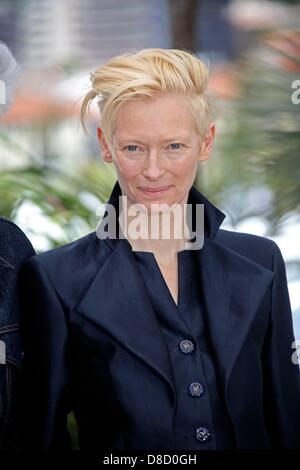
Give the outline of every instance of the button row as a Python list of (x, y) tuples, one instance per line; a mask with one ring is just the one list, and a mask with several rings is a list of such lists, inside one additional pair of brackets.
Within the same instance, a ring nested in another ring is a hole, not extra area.
[[(208, 440), (211, 436), (211, 434), (208, 428), (204, 426), (199, 426), (201, 427), (196, 428), (195, 435), (196, 433), (196, 439), (200, 442), (204, 442)], [(194, 382), (190, 384), (188, 389), (191, 396), (196, 397), (200, 397), (204, 392), (204, 388), (202, 384), (198, 382)], [(189, 340), (185, 339), (185, 340), (180, 341), (179, 346), (180, 351), (185, 354), (190, 354), (195, 350), (195, 346), (193, 342)]]

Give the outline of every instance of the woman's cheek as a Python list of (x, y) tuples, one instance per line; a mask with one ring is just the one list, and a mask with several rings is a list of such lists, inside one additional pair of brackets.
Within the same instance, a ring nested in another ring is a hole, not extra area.
[(116, 169), (123, 177), (128, 178), (132, 177), (137, 174), (138, 174), (136, 162), (134, 162), (127, 160), (127, 162), (124, 158), (120, 158), (116, 157), (115, 161), (115, 165)]
[(177, 160), (176, 165), (176, 170), (177, 174), (184, 175), (186, 175), (194, 173), (197, 169), (197, 162), (193, 156), (194, 155), (188, 155), (187, 157), (181, 160)]

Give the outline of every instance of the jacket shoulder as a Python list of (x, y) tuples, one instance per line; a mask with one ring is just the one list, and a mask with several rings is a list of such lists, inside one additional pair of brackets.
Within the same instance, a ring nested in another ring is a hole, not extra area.
[(89, 284), (105, 261), (111, 250), (106, 243), (98, 238), (96, 232), (92, 232), (87, 235), (69, 243), (34, 256), (28, 262), (32, 268), (38, 271), (45, 271), (49, 280), (59, 296), (67, 305), (71, 305), (72, 299), (76, 300), (80, 294)]
[(13, 222), (5, 218), (0, 217), (0, 256), (1, 260), (5, 262), (14, 267), (18, 266), (20, 264), (29, 257), (33, 256), (35, 252), (30, 241), (21, 229)]
[(55, 248), (46, 251), (42, 253), (36, 254), (36, 259), (44, 266), (46, 270), (50, 270), (57, 266), (58, 264), (62, 264), (63, 259), (65, 265), (69, 260), (69, 262), (79, 260), (93, 245), (97, 243), (96, 233), (93, 232), (78, 239)]
[(215, 240), (222, 245), (255, 262), (272, 271), (274, 267), (274, 257), (276, 256), (282, 258), (281, 252), (277, 244), (272, 240), (266, 237), (256, 235), (242, 232), (236, 232), (224, 229), (220, 229), (216, 235)]

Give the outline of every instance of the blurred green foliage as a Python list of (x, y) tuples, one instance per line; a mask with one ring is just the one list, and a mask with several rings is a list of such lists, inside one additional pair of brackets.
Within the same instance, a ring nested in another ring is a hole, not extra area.
[(77, 425), (75, 417), (73, 413), (69, 413), (67, 419), (67, 424), (68, 430), (70, 434), (71, 442), (71, 450), (79, 450), (78, 437), (78, 432)]
[[(219, 118), (223, 123), (218, 136), (218, 118), (215, 152), (212, 158), (201, 170), (202, 174), (199, 183), (204, 193), (219, 206), (228, 209), (233, 224), (249, 216), (262, 216), (268, 221), (273, 232), (284, 222), (286, 215), (290, 212), (300, 213), (300, 167), (299, 162), (300, 140), (300, 105), (292, 102), (292, 94), (295, 90), (292, 86), (293, 82), (299, 79), (300, 65), (300, 35), (295, 33), (294, 47), (298, 53), (292, 55), (279, 50), (274, 54), (271, 45), (260, 46), (260, 54), (242, 59), (232, 67), (238, 77), (238, 90), (235, 98), (229, 101), (220, 102), (218, 106)], [(249, 202), (248, 194), (252, 196), (255, 191), (263, 196), (254, 205)], [(291, 41), (290, 34), (286, 39), (284, 33), (278, 36), (282, 42)], [(268, 196), (265, 201), (263, 194)]]
[[(37, 207), (45, 217), (55, 223), (61, 230), (58, 236), (55, 231), (48, 230), (45, 235), (49, 242), (49, 246), (55, 247), (78, 238), (95, 229), (100, 219), (100, 214), (97, 214), (97, 203), (99, 207), (108, 200), (116, 176), (112, 167), (102, 163), (89, 162), (72, 172), (65, 172), (57, 167), (46, 164), (41, 166), (31, 165), (24, 168), (18, 168), (12, 171), (0, 171), (0, 212), (3, 216), (15, 221), (19, 208), (28, 200)], [(39, 225), (35, 230), (37, 234), (43, 230)]]

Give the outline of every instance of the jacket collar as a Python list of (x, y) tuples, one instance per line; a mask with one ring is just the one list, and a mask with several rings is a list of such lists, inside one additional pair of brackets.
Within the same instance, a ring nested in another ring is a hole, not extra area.
[[(203, 293), (208, 327), (218, 366), (225, 385), (226, 394), (233, 367), (252, 324), (274, 276), (273, 272), (230, 249), (215, 240), (215, 236), (225, 216), (198, 191), (192, 187), (189, 194), (189, 200), (205, 203), (205, 221), (206, 235), (202, 249), (194, 250), (200, 273), (198, 281)], [(98, 340), (98, 329), (104, 330), (125, 348), (155, 370), (169, 385), (173, 393), (174, 404), (177, 401), (168, 349), (163, 340), (157, 319), (135, 261), (131, 246), (126, 239), (109, 240), (109, 238), (104, 241), (109, 244), (112, 250), (105, 263), (101, 266), (86, 293), (75, 310), (74, 322), (78, 321), (97, 346)], [(119, 185), (116, 183), (109, 201), (114, 204), (120, 193)]]

